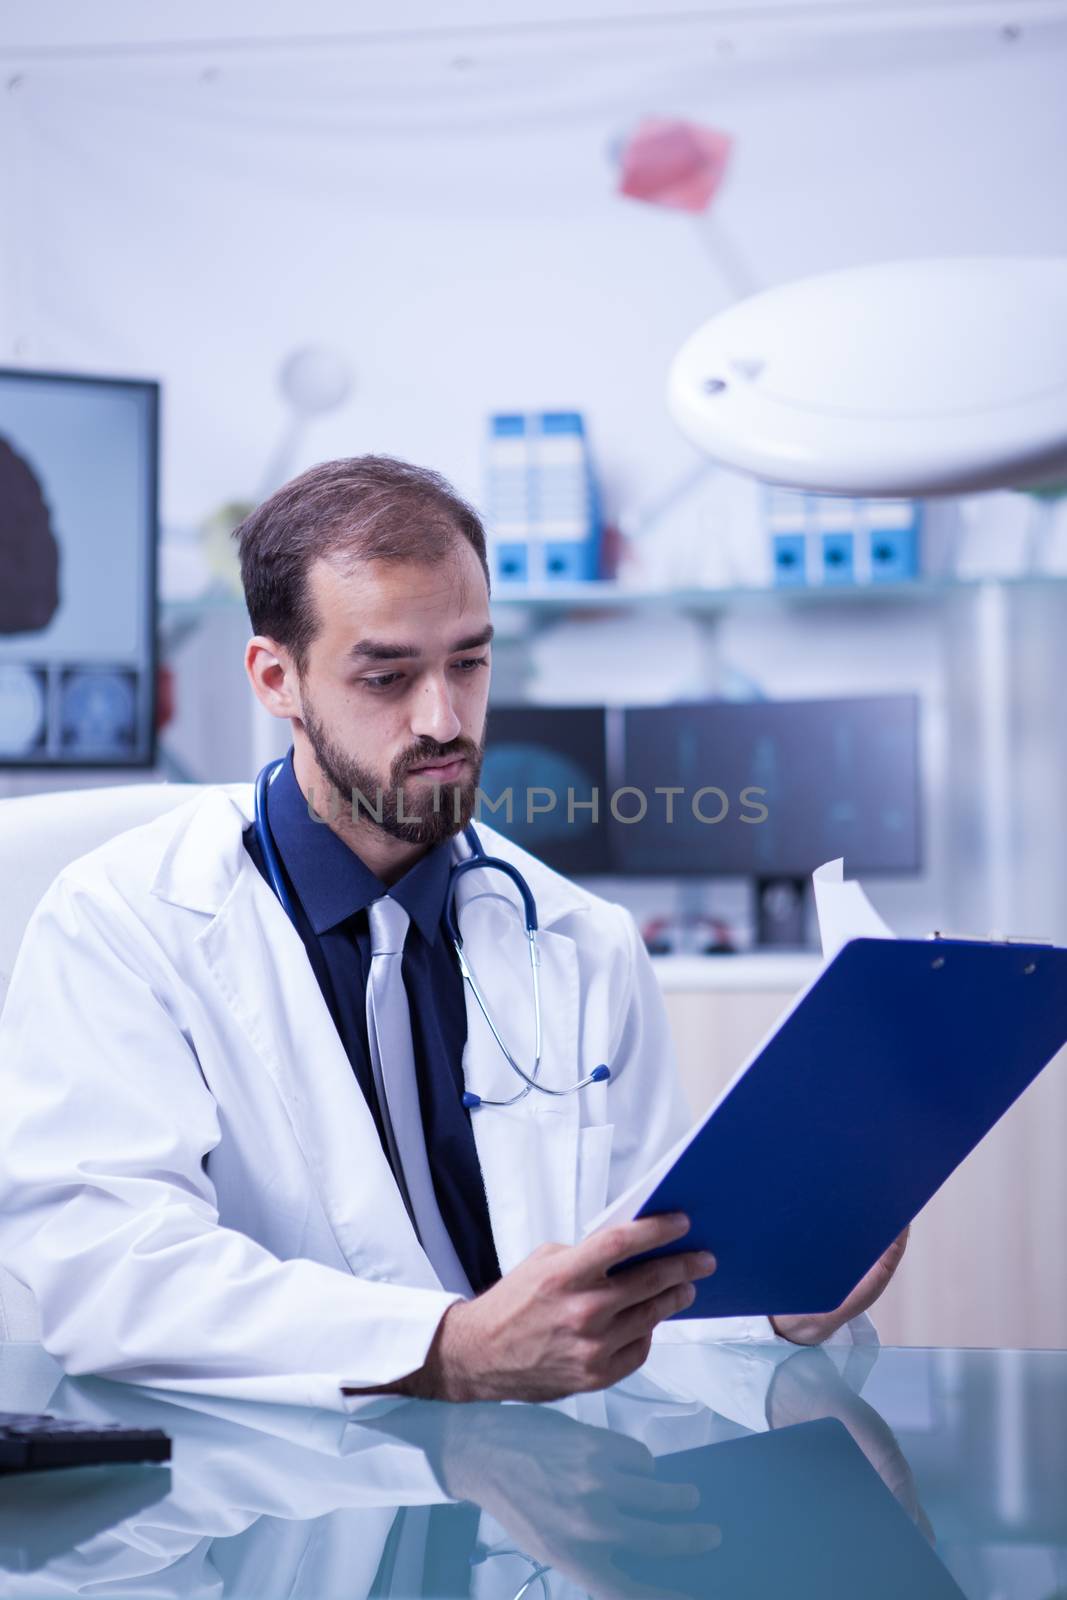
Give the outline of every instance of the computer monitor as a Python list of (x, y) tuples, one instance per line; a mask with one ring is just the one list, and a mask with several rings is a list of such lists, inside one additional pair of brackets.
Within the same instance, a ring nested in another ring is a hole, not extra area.
[(0, 766), (25, 768), (148, 767), (155, 759), (156, 602), (158, 391), (156, 383), (0, 369)]
[[(804, 879), (822, 862), (843, 856), (848, 873), (905, 874), (920, 869), (918, 700), (913, 694), (813, 701), (708, 702), (626, 710), (622, 721), (622, 780), (648, 798), (648, 813), (637, 823), (610, 822), (611, 852), (618, 871), (635, 875), (735, 875), (764, 880)], [(674, 789), (672, 821), (665, 820), (669, 789)], [(636, 814), (640, 801), (629, 799), (626, 812)]]
[[(581, 877), (609, 872), (608, 830), (604, 823), (608, 793), (604, 709), (579, 707), (502, 706), (490, 704), (486, 748), (480, 787), (485, 798), (479, 805), (475, 826), (480, 818), (560, 872)], [(599, 809), (596, 823), (588, 803), (595, 797)]]

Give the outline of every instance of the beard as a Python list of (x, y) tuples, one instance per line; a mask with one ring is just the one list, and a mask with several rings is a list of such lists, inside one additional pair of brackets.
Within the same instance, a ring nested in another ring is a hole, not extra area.
[[(394, 760), (384, 784), (376, 773), (346, 753), (333, 740), (305, 698), (302, 722), (320, 770), (330, 783), (341, 803), (327, 820), (336, 821), (350, 803), (352, 820), (363, 819), (389, 836), (409, 844), (435, 845), (464, 830), (473, 817), (484, 754), (485, 737), (478, 743), (462, 737), (443, 745), (426, 737)], [(413, 767), (449, 760), (466, 757), (471, 771), (463, 782), (448, 784), (416, 783), (411, 794), (404, 794), (404, 782)]]

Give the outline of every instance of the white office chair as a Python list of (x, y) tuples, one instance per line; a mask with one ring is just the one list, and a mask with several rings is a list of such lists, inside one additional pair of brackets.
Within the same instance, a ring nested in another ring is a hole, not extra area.
[[(145, 784), (45, 793), (0, 801), (0, 892), (4, 908), (0, 921), (0, 1011), (5, 1001), (15, 960), (30, 915), (61, 868), (119, 833), (149, 821), (191, 797), (197, 786), (174, 784)], [(39, 1338), (39, 1322), (36, 1306), (28, 1290), (0, 1266), (0, 1341)]]

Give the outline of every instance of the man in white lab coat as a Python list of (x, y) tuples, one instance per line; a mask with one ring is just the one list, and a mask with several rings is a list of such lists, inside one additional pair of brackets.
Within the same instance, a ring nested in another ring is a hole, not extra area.
[[(670, 1147), (688, 1126), (661, 997), (630, 915), (561, 878), (479, 821), (483, 846), (521, 869), (540, 918), (544, 1087), (565, 1091), (601, 1062), (612, 1075), (573, 1094), (525, 1094), (463, 982), (442, 925), (450, 865), (466, 853), (485, 731), (492, 639), (484, 536), (476, 515), (434, 474), (380, 457), (322, 464), (277, 492), (237, 530), (253, 636), (244, 665), (260, 704), (292, 727), (293, 751), (268, 800), (293, 919), (278, 901), (254, 830), (251, 785), (215, 787), (72, 864), (43, 898), (20, 949), (0, 1027), (0, 1261), (34, 1291), (45, 1345), (68, 1369), (192, 1391), (339, 1407), (343, 1391), (389, 1390), (448, 1398), (546, 1398), (612, 1384), (645, 1361), (655, 1327), (693, 1300), (693, 1282), (715, 1269), (710, 1256), (684, 1251), (608, 1274), (609, 1268), (687, 1231), (685, 1218), (648, 1218), (581, 1239), (587, 1223)], [(512, 1054), (528, 1062), (534, 1031), (520, 897), (503, 873), (468, 872), (455, 893), (463, 947)], [(884, 1288), (900, 1254), (896, 1246), (838, 1311), (824, 1316), (730, 1321), (724, 1336), (812, 1343), (842, 1336)], [(486, 1102), (472, 1111), (463, 1105), (464, 1087)]]

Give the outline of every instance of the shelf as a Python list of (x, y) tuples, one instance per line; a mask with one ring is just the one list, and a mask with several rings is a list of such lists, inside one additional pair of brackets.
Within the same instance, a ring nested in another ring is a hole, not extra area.
[(495, 606), (541, 610), (591, 610), (668, 607), (678, 609), (714, 612), (748, 606), (773, 606), (848, 605), (937, 601), (955, 593), (972, 592), (986, 584), (997, 583), (1012, 589), (1045, 588), (1067, 588), (1067, 575), (1031, 574), (1009, 577), (953, 578), (922, 578), (911, 582), (787, 587), (759, 586), (665, 590), (630, 589), (605, 580), (523, 588), (517, 585), (496, 587), (492, 599)]
[(742, 587), (734, 588), (691, 588), (672, 590), (650, 590), (630, 589), (608, 581), (593, 581), (524, 588), (503, 585), (494, 590), (492, 604), (509, 609), (529, 609), (539, 611), (637, 609), (667, 608), (706, 612), (715, 612), (745, 606), (872, 602), (927, 599), (957, 585), (930, 584), (923, 582), (890, 585), (813, 588)]
[[(603, 580), (532, 587), (498, 586), (492, 597), (493, 606), (502, 610), (529, 610), (540, 612), (628, 609), (676, 609), (711, 613), (743, 607), (778, 607), (931, 603), (958, 593), (973, 592), (985, 584), (996, 583), (1012, 590), (1043, 589), (1067, 589), (1067, 573), (1062, 575), (1032, 574), (1009, 577), (965, 578), (928, 578), (893, 584), (787, 587), (688, 588), (673, 590), (631, 589)], [(244, 613), (244, 599), (220, 592), (193, 599), (161, 601), (160, 612), (164, 622), (176, 622), (214, 613)]]

